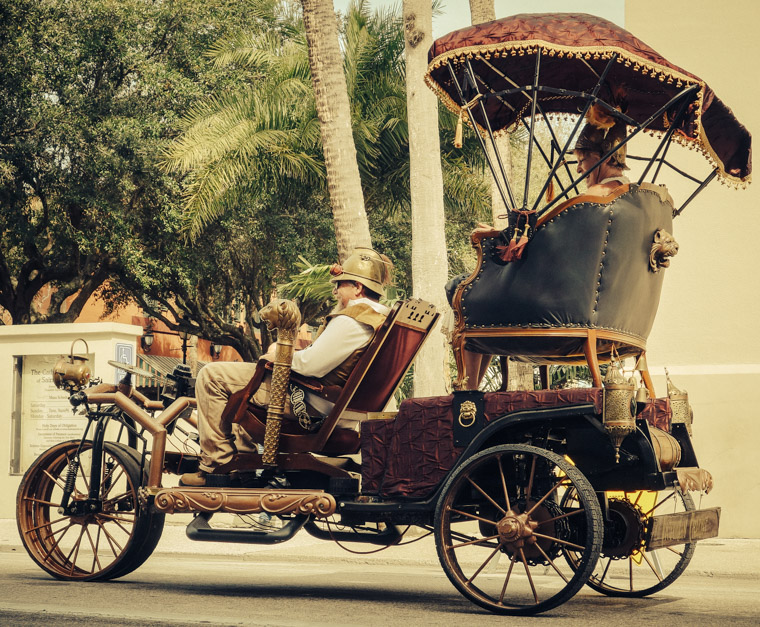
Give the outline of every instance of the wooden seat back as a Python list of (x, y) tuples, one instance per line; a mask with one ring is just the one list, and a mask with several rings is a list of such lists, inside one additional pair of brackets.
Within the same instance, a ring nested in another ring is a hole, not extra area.
[[(379, 412), (385, 408), (411, 366), (414, 359), (439, 317), (434, 305), (418, 299), (411, 299), (395, 304), (386, 320), (376, 332), (334, 402), (333, 407), (317, 432), (305, 434), (294, 434), (283, 431), (280, 440), (280, 452), (287, 453), (310, 452), (332, 454), (354, 453), (358, 448), (358, 433), (351, 429), (335, 429), (344, 411), (361, 412)], [(232, 420), (241, 424), (257, 442), (259, 436), (263, 436), (263, 422), (252, 412), (245, 401), (230, 408), (229, 415)], [(238, 395), (247, 399), (263, 380), (264, 368), (262, 363), (249, 385)], [(293, 380), (301, 380), (294, 373)]]

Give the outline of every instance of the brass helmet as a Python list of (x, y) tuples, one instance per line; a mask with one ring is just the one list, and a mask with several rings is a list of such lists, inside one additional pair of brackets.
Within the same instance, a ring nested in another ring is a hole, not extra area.
[[(605, 154), (611, 149), (625, 139), (627, 132), (625, 123), (618, 121), (612, 126), (606, 129), (598, 127), (590, 123), (586, 123), (582, 129), (574, 146), (574, 150), (580, 150), (600, 153), (601, 155)], [(609, 158), (614, 166), (625, 170), (629, 169), (625, 162), (627, 153), (627, 146), (623, 145)]]
[(390, 283), (392, 264), (387, 257), (370, 248), (358, 246), (342, 265), (334, 264), (330, 270), (332, 276), (330, 280), (334, 283), (341, 281), (355, 281), (381, 296), (385, 295), (385, 286)]

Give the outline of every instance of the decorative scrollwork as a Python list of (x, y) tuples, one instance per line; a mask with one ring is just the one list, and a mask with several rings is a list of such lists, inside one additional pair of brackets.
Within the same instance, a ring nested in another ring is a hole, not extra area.
[(319, 491), (298, 490), (279, 492), (268, 490), (229, 488), (214, 489), (178, 487), (163, 489), (156, 494), (153, 505), (157, 511), (168, 513), (214, 512), (225, 512), (238, 514), (267, 512), (273, 514), (309, 514), (319, 517), (329, 517), (337, 510), (337, 503), (332, 495)]
[(650, 249), (649, 262), (650, 270), (656, 273), (662, 268), (667, 268), (670, 264), (670, 258), (678, 254), (679, 246), (671, 234), (661, 228), (655, 232), (653, 242)]

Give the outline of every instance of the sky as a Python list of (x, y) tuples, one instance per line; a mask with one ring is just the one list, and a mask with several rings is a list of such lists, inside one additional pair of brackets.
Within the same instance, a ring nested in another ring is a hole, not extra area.
[[(624, 10), (625, 0), (495, 0), (495, 12), (497, 18), (520, 13), (559, 12), (579, 12), (592, 14), (605, 18), (624, 28)], [(433, 21), (433, 33), (436, 38), (470, 24), (469, 0), (442, 0), (443, 14)], [(373, 8), (401, 5), (401, 0), (369, 0), (369, 4)], [(351, 0), (334, 0), (335, 9), (345, 12)]]

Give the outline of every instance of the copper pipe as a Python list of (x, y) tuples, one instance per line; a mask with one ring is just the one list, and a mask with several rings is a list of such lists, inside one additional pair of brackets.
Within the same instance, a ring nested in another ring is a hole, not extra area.
[(135, 388), (132, 388), (131, 394), (127, 395), (137, 400), (139, 404), (143, 407), (148, 410), (163, 410), (164, 408), (163, 402), (151, 400), (149, 399)]
[(112, 384), (102, 383), (95, 386), (89, 388), (85, 390), (85, 394), (89, 397), (93, 394), (108, 393), (112, 393), (116, 391), (116, 386)]

